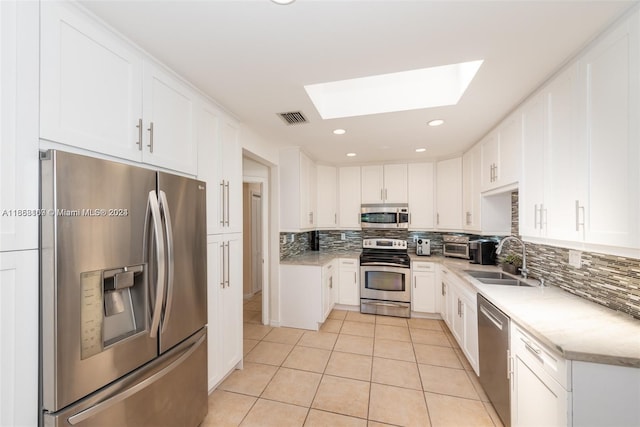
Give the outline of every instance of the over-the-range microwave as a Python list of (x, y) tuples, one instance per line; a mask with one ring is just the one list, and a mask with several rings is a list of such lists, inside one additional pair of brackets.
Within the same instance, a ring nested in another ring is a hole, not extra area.
[(409, 213), (407, 204), (361, 204), (360, 224), (362, 228), (383, 229), (408, 229), (409, 221)]

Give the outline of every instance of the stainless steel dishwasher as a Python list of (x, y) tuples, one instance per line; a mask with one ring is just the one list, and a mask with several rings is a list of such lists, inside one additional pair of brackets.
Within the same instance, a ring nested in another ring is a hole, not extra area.
[(507, 427), (511, 426), (510, 407), (510, 386), (508, 356), (509, 344), (509, 329), (510, 318), (482, 296), (478, 294), (477, 300), (479, 352), (479, 366), (480, 374), (479, 379), (482, 386), (503, 423)]

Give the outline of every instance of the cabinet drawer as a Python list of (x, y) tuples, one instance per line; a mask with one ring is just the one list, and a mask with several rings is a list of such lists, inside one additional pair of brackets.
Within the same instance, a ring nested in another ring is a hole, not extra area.
[(567, 390), (571, 390), (569, 377), (570, 375), (570, 364), (563, 358), (551, 351), (517, 325), (513, 324), (511, 340), (511, 350), (512, 354), (517, 355), (530, 366), (532, 370), (542, 369), (558, 382), (561, 386)]
[(340, 259), (339, 263), (340, 267), (355, 267), (359, 266), (359, 260), (357, 259), (350, 259), (346, 258), (348, 259)]
[(412, 270), (414, 271), (435, 272), (435, 263), (429, 262), (414, 261), (413, 263), (412, 261)]

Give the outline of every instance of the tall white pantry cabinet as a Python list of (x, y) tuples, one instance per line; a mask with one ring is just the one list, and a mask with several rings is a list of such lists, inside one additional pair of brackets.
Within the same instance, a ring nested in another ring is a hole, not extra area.
[(35, 2), (1, 1), (0, 9), (0, 338), (0, 426), (33, 426), (37, 424), (38, 390), (38, 217), (25, 214), (38, 208), (38, 6)]

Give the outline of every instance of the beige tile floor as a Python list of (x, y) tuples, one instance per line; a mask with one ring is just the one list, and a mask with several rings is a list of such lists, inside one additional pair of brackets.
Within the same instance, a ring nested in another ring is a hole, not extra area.
[(438, 426), (502, 426), (471, 368), (445, 324), (438, 320), (412, 318), (408, 319), (369, 315), (348, 311), (334, 310), (318, 332), (287, 328), (274, 328), (260, 324), (261, 294), (244, 302), (244, 369), (234, 371), (209, 397), (209, 413), (200, 427), (225, 426)]

